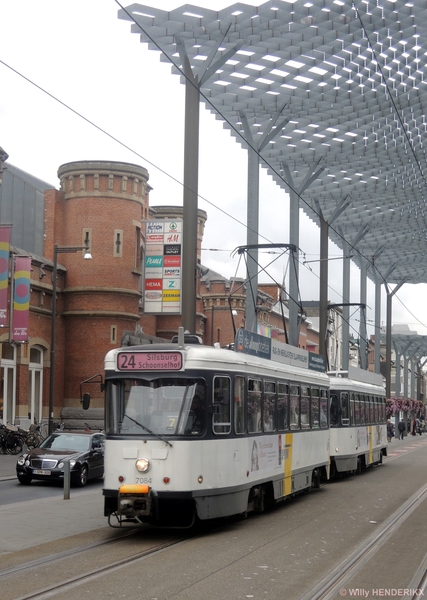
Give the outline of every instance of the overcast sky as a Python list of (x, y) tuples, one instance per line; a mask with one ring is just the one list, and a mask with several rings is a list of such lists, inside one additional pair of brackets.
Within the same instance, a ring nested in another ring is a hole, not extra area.
[[(152, 190), (150, 197), (151, 206), (170, 204), (182, 206), (184, 107), (184, 88), (166, 63), (160, 62), (160, 53), (148, 50), (131, 31), (131, 23), (117, 18), (119, 5), (113, 0), (0, 0), (0, 145), (9, 155), (10, 163), (58, 188), (57, 168), (64, 163), (80, 160), (110, 160), (134, 163), (148, 168)], [(225, 276), (244, 276), (243, 266), (231, 255), (235, 248), (246, 243), (247, 154), (202, 105), (200, 121), (199, 207), (208, 213), (202, 255), (202, 263)], [(288, 197), (268, 178), (265, 170), (261, 168), (260, 187), (260, 243), (289, 243)], [(427, 334), (425, 323), (426, 285), (404, 285), (393, 299), (393, 323), (405, 323), (420, 334)], [(315, 261), (319, 258), (319, 236), (317, 227), (302, 215), (300, 245), (305, 255), (300, 260)], [(261, 254), (260, 259), (266, 270), (259, 275), (259, 282), (281, 281), (288, 271), (287, 256), (280, 258), (273, 254)], [(300, 266), (301, 294), (303, 300), (319, 300), (318, 262)], [(342, 260), (330, 261), (329, 301), (341, 302)], [(170, 11), (184, 4), (178, 0), (153, 0), (146, 5)], [(359, 270), (352, 266), (352, 302), (359, 302)], [(193, 4), (218, 10), (232, 3), (218, 0), (200, 0)], [(368, 319), (373, 319), (374, 302), (373, 285), (368, 283)], [(329, 249), (330, 257), (340, 257), (341, 251), (331, 243)], [(352, 320), (353, 327), (358, 328), (359, 311), (355, 310)], [(246, 0), (246, 4), (257, 5), (262, 1)], [(386, 319), (383, 300), (382, 323)]]

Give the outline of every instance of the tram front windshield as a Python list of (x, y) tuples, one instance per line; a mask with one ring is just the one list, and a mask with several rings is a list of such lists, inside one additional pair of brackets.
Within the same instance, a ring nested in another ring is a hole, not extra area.
[(206, 384), (203, 380), (160, 378), (152, 381), (129, 379), (111, 381), (107, 382), (106, 393), (106, 434), (135, 435), (143, 436), (148, 434), (161, 435), (201, 435), (204, 428), (204, 416), (206, 393)]

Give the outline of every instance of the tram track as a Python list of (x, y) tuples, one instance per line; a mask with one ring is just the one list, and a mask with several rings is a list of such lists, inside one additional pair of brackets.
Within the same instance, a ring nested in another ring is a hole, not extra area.
[[(183, 538), (170, 540), (157, 544), (152, 547), (148, 548), (115, 561), (110, 561), (102, 566), (91, 569), (83, 573), (80, 573), (39, 589), (24, 594), (18, 597), (14, 597), (14, 600), (45, 600), (56, 597), (59, 593), (71, 590), (87, 583), (102, 578), (106, 573), (110, 574), (125, 567), (129, 566), (147, 558), (152, 557), (171, 548), (185, 543), (194, 536), (189, 535)], [(42, 564), (46, 566), (58, 561), (62, 558), (68, 558), (71, 553), (58, 553), (66, 556), (53, 555), (44, 559)], [(84, 552), (101, 546), (105, 546), (105, 543), (98, 543), (86, 548), (76, 549), (77, 551)], [(24, 567), (28, 570), (36, 568), (36, 564), (27, 563)], [(127, 538), (123, 536), (115, 541), (120, 542)], [(18, 572), (16, 569), (13, 574)]]
[(59, 561), (71, 558), (83, 553), (98, 549), (102, 547), (118, 543), (136, 534), (138, 530), (136, 529), (132, 529), (115, 538), (110, 538), (106, 540), (99, 541), (58, 552), (52, 555), (45, 556), (0, 570), (0, 581), (6, 577), (20, 573), (24, 573), (33, 569), (46, 565), (54, 564)]
[[(410, 516), (427, 498), (427, 484), (414, 494), (380, 526), (369, 536), (363, 540), (351, 554), (319, 581), (317, 585), (300, 597), (299, 600), (332, 600), (339, 596), (344, 596), (343, 591), (348, 583), (379, 552), (382, 547)], [(422, 562), (413, 576), (412, 581), (408, 583), (408, 590), (424, 590), (427, 585), (427, 553)], [(405, 597), (419, 597), (419, 595), (408, 596)]]

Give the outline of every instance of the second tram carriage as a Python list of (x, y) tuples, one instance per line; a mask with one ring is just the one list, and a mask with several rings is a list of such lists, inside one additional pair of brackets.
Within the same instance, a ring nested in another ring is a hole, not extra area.
[(260, 510), (301, 491), (319, 486), (321, 476), (329, 477), (329, 379), (326, 373), (300, 367), (302, 351), (288, 347), (287, 353), (297, 352), (296, 360), (287, 359), (281, 362), (230, 350), (185, 343), (182, 329), (176, 343), (129, 347), (110, 351), (105, 358), (106, 424), (104, 496), (104, 512), (112, 526), (128, 522), (147, 522), (155, 525), (191, 526), (196, 519), (204, 520)]
[(355, 368), (350, 366), (348, 371), (336, 372), (330, 372), (330, 395), (331, 399), (330, 414), (330, 436), (331, 470), (332, 475), (353, 472), (359, 472), (368, 466), (382, 462), (382, 457), (387, 455), (386, 406), (386, 397), (381, 375)]

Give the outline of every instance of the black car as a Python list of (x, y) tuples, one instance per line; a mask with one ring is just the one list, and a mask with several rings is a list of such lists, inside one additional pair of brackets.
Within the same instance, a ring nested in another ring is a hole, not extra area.
[(33, 479), (49, 481), (63, 481), (64, 475), (64, 465), (68, 461), (70, 465), (71, 484), (84, 487), (88, 480), (102, 477), (104, 473), (104, 433), (91, 433), (54, 432), (43, 441), (40, 446), (29, 451), (18, 458), (16, 469), (18, 479), (21, 484), (30, 484)]

